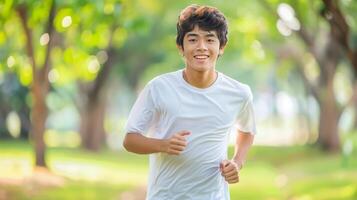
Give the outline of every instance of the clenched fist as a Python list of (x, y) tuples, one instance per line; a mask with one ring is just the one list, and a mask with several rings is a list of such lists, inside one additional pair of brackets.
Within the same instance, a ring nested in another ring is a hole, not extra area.
[(171, 155), (179, 155), (185, 149), (187, 145), (186, 136), (187, 136), (191, 133), (189, 131), (183, 130), (185, 131), (181, 131), (175, 134), (170, 138), (165, 141), (165, 143), (166, 143), (164, 152)]
[(239, 182), (239, 172), (240, 168), (234, 161), (228, 160), (223, 160), (220, 164), (220, 168), (221, 174), (229, 184), (231, 184)]

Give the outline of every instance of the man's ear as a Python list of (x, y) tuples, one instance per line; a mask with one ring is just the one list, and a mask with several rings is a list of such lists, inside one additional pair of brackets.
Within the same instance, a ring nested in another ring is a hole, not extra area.
[(221, 46), (223, 47), (220, 47), (219, 52), (220, 57), (222, 54), (223, 56), (225, 46)]

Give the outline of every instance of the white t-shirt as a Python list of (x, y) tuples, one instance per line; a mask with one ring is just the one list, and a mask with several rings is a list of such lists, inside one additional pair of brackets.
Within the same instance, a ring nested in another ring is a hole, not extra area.
[(219, 72), (216, 80), (210, 87), (203, 89), (197, 88), (187, 83), (183, 78), (183, 69), (173, 72), (161, 75), (149, 82), (139, 96), (134, 105), (129, 116), (126, 128), (126, 133), (138, 133), (145, 134), (149, 132), (148, 136), (159, 139), (168, 138), (182, 130), (187, 130), (192, 133), (186, 137), (187, 143), (186, 149), (179, 155), (169, 155), (165, 153), (150, 154), (150, 170), (147, 194), (147, 200), (229, 200), (228, 184), (221, 175), (220, 168), (220, 162), (227, 158), (227, 150), (229, 134), (232, 128), (237, 125), (238, 129), (245, 132), (256, 133), (251, 91), (249, 87)]

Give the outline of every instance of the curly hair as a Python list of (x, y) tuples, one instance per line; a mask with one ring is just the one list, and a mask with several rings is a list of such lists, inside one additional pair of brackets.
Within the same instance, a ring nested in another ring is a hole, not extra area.
[(178, 18), (177, 26), (177, 30), (176, 45), (183, 47), (183, 40), (186, 33), (193, 30), (196, 25), (201, 29), (207, 31), (212, 31), (212, 30), (216, 31), (220, 44), (220, 49), (226, 45), (228, 39), (227, 38), (228, 29), (227, 22), (225, 17), (217, 8), (206, 6), (201, 6), (193, 4), (183, 9)]

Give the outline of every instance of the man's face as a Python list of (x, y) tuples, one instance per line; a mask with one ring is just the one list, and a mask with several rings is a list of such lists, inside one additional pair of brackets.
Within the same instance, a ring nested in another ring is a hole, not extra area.
[(223, 54), (224, 47), (220, 47), (220, 43), (216, 31), (205, 31), (201, 29), (196, 25), (193, 30), (189, 32), (184, 36), (183, 43), (183, 47), (180, 46), (178, 47), (183, 56), (184, 56), (185, 60), (186, 67), (201, 72), (211, 70), (215, 68), (216, 63), (218, 56)]

